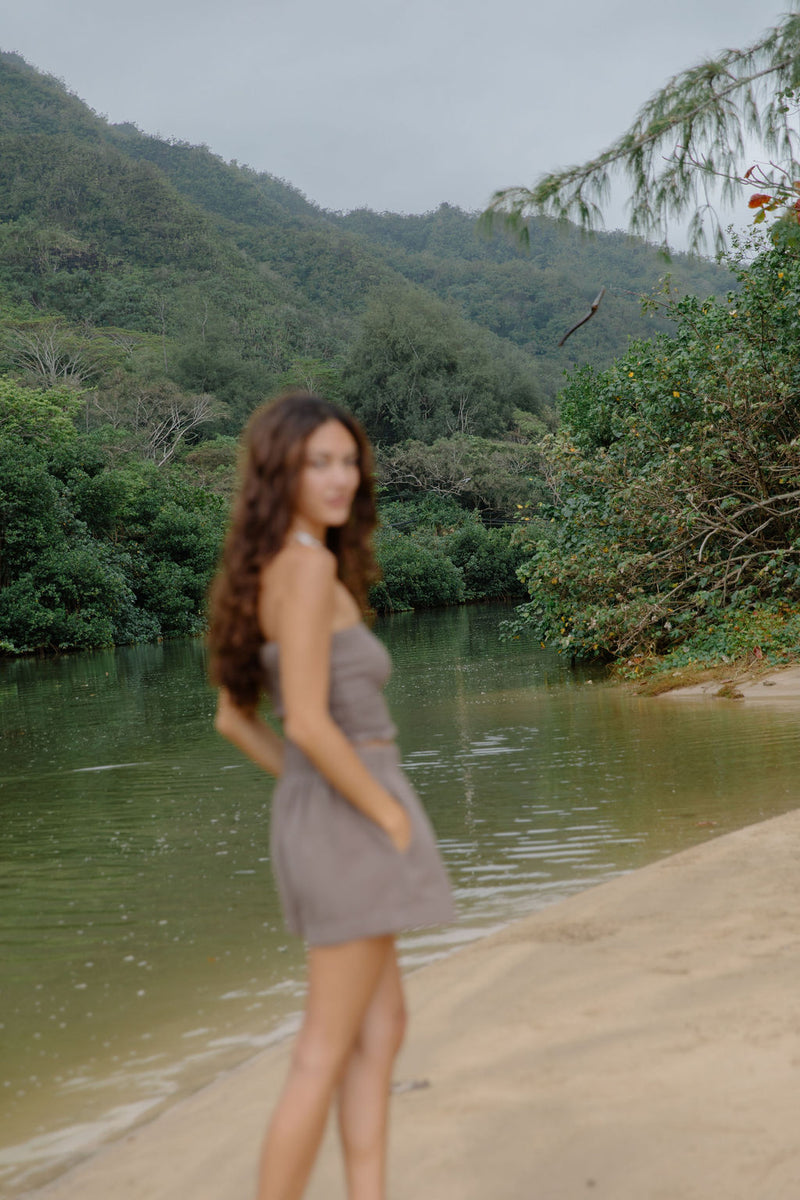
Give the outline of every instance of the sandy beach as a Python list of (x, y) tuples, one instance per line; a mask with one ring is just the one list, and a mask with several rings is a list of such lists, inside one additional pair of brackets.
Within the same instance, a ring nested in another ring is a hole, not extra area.
[(725, 679), (716, 677), (686, 686), (677, 686), (661, 693), (657, 698), (678, 699), (714, 698), (764, 702), (797, 702), (800, 698), (800, 665), (768, 671), (753, 669), (749, 672), (735, 672)]
[[(800, 1189), (800, 911), (797, 901), (800, 810), (706, 843), (563, 901), (410, 976), (411, 1031), (395, 1076), (402, 1089), (394, 1096), (390, 1200), (576, 1200), (581, 1196), (626, 1200), (798, 1200)], [(260, 1134), (286, 1069), (288, 1046), (281, 1044), (223, 1078), (32, 1195), (43, 1200), (249, 1200)], [(310, 1200), (343, 1200), (336, 1142), (329, 1136), (308, 1194)]]

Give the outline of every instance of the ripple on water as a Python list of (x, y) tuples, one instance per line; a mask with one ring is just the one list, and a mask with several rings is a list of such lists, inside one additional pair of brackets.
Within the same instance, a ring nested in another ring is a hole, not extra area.
[[(9, 1195), (32, 1186), (295, 1028), (304, 992), (302, 947), (284, 934), (268, 864), (269, 783), (210, 732), (214, 699), (206, 689), (202, 646), (189, 641), (0, 667), (4, 870), (0, 880), (0, 950), (4, 964), (4, 1101), (1, 1121), (0, 1176)], [(400, 731), (404, 764), (429, 809), (453, 883), (460, 920), (452, 928), (404, 935), (399, 950), (405, 970), (425, 965), (546, 904), (696, 841), (796, 806), (800, 743), (795, 713), (759, 712), (729, 705), (659, 705), (599, 686), (586, 688), (561, 660), (522, 643), (499, 643), (496, 634), (500, 610), (472, 608), (394, 618), (378, 625), (396, 660), (389, 699)]]

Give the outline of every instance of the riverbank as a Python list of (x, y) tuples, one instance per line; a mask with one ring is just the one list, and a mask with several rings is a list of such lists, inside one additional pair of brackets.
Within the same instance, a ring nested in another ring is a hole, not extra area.
[[(409, 1042), (397, 1069), (398, 1082), (427, 1081), (429, 1086), (399, 1091), (394, 1100), (390, 1197), (401, 1200), (572, 1200), (583, 1195), (626, 1200), (706, 1200), (791, 1200), (800, 1193), (800, 1025), (796, 1016), (800, 984), (800, 914), (795, 904), (800, 810), (706, 843), (565, 900), (410, 976), (407, 985), (413, 1017)], [(250, 1197), (258, 1140), (286, 1068), (289, 1047), (282, 1044), (225, 1077), (34, 1194), (38, 1200), (105, 1200), (110, 1194), (133, 1200), (226, 1200)], [(343, 1194), (336, 1146), (328, 1138), (308, 1200), (341, 1200)]]
[(737, 671), (725, 667), (709, 672), (693, 682), (682, 682), (680, 673), (676, 672), (676, 679), (671, 681), (669, 676), (658, 677), (642, 689), (643, 694), (673, 698), (684, 698), (689, 699), (702, 697), (754, 701), (800, 701), (800, 665), (769, 669), (757, 664)]

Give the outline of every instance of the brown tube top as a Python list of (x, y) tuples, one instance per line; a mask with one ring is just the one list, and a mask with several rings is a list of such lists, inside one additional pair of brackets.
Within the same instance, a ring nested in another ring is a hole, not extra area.
[[(332, 719), (352, 742), (377, 741), (393, 741), (397, 732), (389, 713), (382, 691), (391, 673), (391, 660), (385, 648), (362, 622), (333, 632), (331, 639), (329, 709)], [(261, 659), (265, 674), (266, 685), (276, 715), (283, 720), (285, 713), (281, 691), (278, 645), (273, 641), (261, 646)]]

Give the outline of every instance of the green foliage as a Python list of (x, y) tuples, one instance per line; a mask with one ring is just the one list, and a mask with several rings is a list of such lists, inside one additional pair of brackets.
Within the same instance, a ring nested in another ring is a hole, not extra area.
[(371, 605), (379, 611), (393, 611), (441, 606), (460, 603), (466, 598), (461, 570), (446, 556), (444, 547), (438, 539), (428, 539), (416, 534), (405, 535), (382, 532), (377, 539), (378, 560), (383, 574), (382, 581), (372, 588), (370, 598)]
[(111, 644), (116, 639), (115, 615), (129, 611), (134, 599), (125, 577), (126, 556), (113, 546), (95, 540), (69, 503), (69, 492), (49, 469), (47, 445), (23, 441), (17, 434), (0, 437), (0, 546), (3, 552), (0, 578), (0, 639), (8, 651), (23, 652), (44, 648), (62, 649)]
[[(651, 247), (620, 232), (600, 233), (589, 240), (572, 227), (541, 216), (528, 221), (529, 245), (523, 249), (507, 238), (479, 236), (474, 215), (444, 203), (435, 211), (421, 215), (377, 214), (364, 209), (335, 218), (337, 222), (369, 242), (394, 270), (451, 305), (463, 317), (523, 351), (529, 362), (533, 359), (537, 389), (550, 402), (562, 386), (564, 372), (578, 365), (606, 366), (624, 350), (630, 337), (645, 338), (670, 327), (657, 313), (642, 311), (641, 297), (656, 289), (665, 264)], [(676, 254), (671, 262), (671, 283), (677, 294), (723, 294), (732, 284), (730, 273), (711, 262)], [(561, 348), (558, 344), (564, 333), (586, 309), (602, 284), (608, 289), (599, 315)]]
[[(454, 499), (462, 509), (477, 509), (490, 520), (510, 521), (522, 506), (536, 501), (543, 496), (539, 454), (536, 445), (520, 437), (500, 441), (461, 434), (438, 439), (430, 445), (414, 440), (391, 447), (380, 447), (377, 456), (378, 474), (385, 492), (393, 498), (418, 498), (421, 494)], [(538, 424), (537, 444), (544, 432), (544, 426), (528, 414), (517, 414)]]
[(116, 373), (103, 386), (96, 389), (87, 405), (86, 424), (110, 426), (129, 449), (134, 449), (144, 458), (162, 466), (174, 460), (188, 443), (192, 443), (201, 429), (227, 414), (227, 406), (208, 394), (187, 394), (173, 382), (164, 378), (149, 379), (130, 373)]
[[(57, 650), (197, 631), (236, 473), (236, 435), (253, 408), (281, 385), (295, 384), (352, 402), (383, 445), (381, 463), (385, 498), (406, 511), (380, 535), (387, 575), (381, 594), (384, 607), (513, 594), (519, 551), (503, 521), (537, 503), (542, 494), (536, 443), (555, 420), (547, 401), (563, 362), (554, 345), (599, 274), (617, 299), (574, 345), (579, 361), (604, 362), (626, 342), (630, 329), (649, 329), (626, 292), (650, 289), (662, 268), (649, 248), (612, 237), (585, 249), (543, 220), (528, 259), (505, 242), (476, 239), (473, 216), (448, 206), (418, 218), (323, 213), (283, 181), (221, 160), (207, 149), (147, 136), (131, 125), (111, 126), (54, 80), (30, 68), (19, 56), (0, 53), (0, 637), (7, 652)], [(719, 275), (704, 265), (692, 275), (718, 287)]]
[(75, 401), (75, 394), (41, 393), (0, 379), (0, 644), (7, 653), (65, 650), (124, 643), (150, 637), (197, 633), (202, 629), (205, 592), (217, 558), (225, 520), (225, 500), (135, 457), (115, 464), (97, 434), (78, 434), (59, 403)]
[(542, 406), (533, 380), (507, 358), (493, 356), (489, 340), (455, 316), (447, 306), (417, 289), (405, 288), (373, 296), (364, 315), (360, 335), (345, 362), (343, 376), (345, 400), (378, 442), (392, 445), (413, 437), (427, 443), (456, 432), (488, 436), (499, 434), (511, 424), (514, 409), (536, 410)]
[(518, 576), (521, 559), (519, 546), (513, 540), (514, 530), (512, 526), (486, 527), (477, 519), (466, 522), (443, 539), (445, 552), (462, 574), (465, 601), (507, 600), (519, 597), (523, 592)]
[(294, 359), (278, 381), (280, 390), (298, 388), (322, 396), (335, 403), (344, 403), (343, 387), (340, 366), (327, 363), (317, 358), (306, 356), (302, 356)]
[(21, 387), (10, 379), (0, 377), (0, 438), (18, 438), (25, 442), (32, 441), (39, 443), (56, 444), (69, 440), (75, 435), (74, 420), (81, 407), (81, 397), (70, 389), (53, 389), (46, 391)]
[(0, 585), (7, 587), (19, 574), (30, 570), (50, 545), (63, 538), (63, 514), (57, 482), (50, 476), (44, 456), (39, 449), (15, 437), (3, 437), (0, 443)]
[(418, 528), (444, 535), (471, 517), (464, 509), (455, 496), (428, 490), (416, 491), (409, 496), (398, 498), (393, 489), (381, 486), (379, 490), (379, 512), (380, 528), (397, 532), (406, 532)]
[(27, 571), (0, 592), (0, 636), (5, 644), (23, 652), (45, 648), (63, 650), (105, 646), (127, 640), (124, 621), (132, 615), (133, 597), (125, 575), (126, 558), (108, 546), (83, 537), (78, 527), (70, 540), (62, 540), (47, 548)]
[(440, 606), (470, 601), (518, 598), (523, 593), (517, 574), (521, 560), (520, 548), (515, 544), (513, 526), (486, 527), (476, 512), (467, 513), (452, 498), (430, 495), (411, 501), (381, 501), (381, 526), (377, 540), (377, 554), (384, 578), (372, 591), (370, 598), (373, 607), (381, 611)]
[(520, 610), (520, 622), (570, 654), (626, 656), (668, 652), (719, 622), (721, 612), (748, 612), (780, 600), (800, 603), (800, 415), (797, 404), (797, 381), (800, 376), (800, 263), (797, 252), (768, 248), (749, 263), (753, 247), (744, 247), (737, 265), (741, 289), (725, 302), (684, 300), (675, 305), (676, 335), (636, 345), (606, 373), (578, 372), (564, 392), (562, 432), (544, 442), (543, 453), (553, 499), (530, 526), (531, 554), (521, 572), (532, 599)]
[[(797, 172), (795, 123), (790, 118), (796, 110), (795, 92), (800, 79), (800, 15), (788, 13), (754, 45), (743, 49), (728, 49), (674, 77), (643, 106), (630, 129), (602, 154), (586, 163), (543, 176), (532, 188), (514, 187), (497, 192), (483, 217), (490, 226), (494, 215), (503, 214), (507, 225), (526, 236), (525, 215), (533, 211), (576, 220), (586, 229), (593, 229), (602, 221), (602, 206), (609, 197), (612, 171), (622, 171), (630, 187), (630, 231), (645, 236), (657, 232), (666, 240), (669, 218), (689, 213), (691, 243), (695, 250), (705, 243), (704, 218), (710, 217), (718, 250), (724, 243), (722, 228), (708, 197), (715, 184), (721, 181), (723, 200), (738, 200), (743, 185), (772, 192), (790, 189)], [(742, 166), (751, 143), (763, 144), (771, 156), (770, 165), (760, 164), (756, 178)]]
[(200, 633), (204, 626), (204, 605), (207, 589), (218, 558), (227, 514), (227, 507), (222, 497), (185, 483), (153, 466), (137, 466), (128, 476), (129, 487), (118, 520), (119, 536), (131, 555), (132, 565), (130, 577), (137, 607), (157, 618), (160, 633), (166, 636)]
[[(800, 612), (777, 600), (751, 608), (735, 608), (723, 609), (708, 614), (707, 623), (684, 642), (661, 659), (658, 664), (659, 671), (664, 672), (689, 666), (702, 668), (723, 663), (763, 663), (775, 665), (796, 661), (800, 656)], [(638, 678), (646, 664), (631, 658), (623, 663), (623, 673), (629, 678)]]
[(236, 485), (238, 452), (238, 440), (229, 436), (216, 435), (216, 437), (203, 441), (184, 455), (182, 466), (188, 480), (203, 489), (215, 492), (229, 500), (232, 496)]
[[(447, 205), (423, 217), (323, 213), (283, 181), (223, 161), (206, 148), (147, 136), (131, 125), (111, 126), (71, 96), (60, 82), (41, 75), (13, 54), (0, 56), (0, 295), (11, 341), (31, 322), (55, 322), (68, 352), (63, 365), (102, 390), (119, 368), (150, 379), (160, 373), (188, 393), (211, 394), (229, 407), (203, 435), (235, 434), (257, 403), (286, 381), (339, 393), (341, 365), (370, 334), (361, 328), (365, 306), (372, 295), (403, 292), (408, 281), (420, 288), (421, 308), (435, 294), (442, 303), (425, 347), (424, 386), (408, 388), (408, 366), (400, 357), (393, 368), (403, 386), (386, 402), (398, 418), (393, 436), (435, 438), (455, 430), (494, 436), (506, 432), (514, 408), (545, 412), (564, 367), (576, 361), (606, 362), (625, 345), (630, 332), (646, 333), (649, 319), (639, 313), (637, 294), (652, 289), (663, 267), (651, 249), (614, 234), (592, 245), (559, 233), (553, 222), (539, 222), (528, 258), (503, 241), (488, 242), (475, 237), (474, 216)], [(555, 344), (601, 278), (610, 291), (602, 314), (561, 352)], [(720, 288), (720, 276), (711, 266), (686, 263), (681, 268), (690, 287), (704, 291)], [(369, 363), (353, 371), (358, 403), (368, 412)], [(20, 345), (0, 355), (0, 370), (19, 370)], [(413, 413), (404, 418), (401, 406), (409, 395)]]

